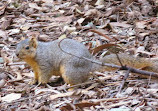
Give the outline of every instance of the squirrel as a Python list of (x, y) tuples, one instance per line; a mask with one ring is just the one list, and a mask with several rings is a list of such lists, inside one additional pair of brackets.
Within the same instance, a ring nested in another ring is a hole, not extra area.
[[(19, 59), (23, 60), (32, 67), (32, 68), (34, 72), (34, 80), (30, 82), (30, 84), (34, 84), (38, 82), (40, 84), (44, 84), (48, 83), (51, 76), (61, 76), (64, 80), (67, 83), (71, 85), (79, 84), (84, 82), (88, 80), (90, 73), (91, 72), (100, 68), (103, 67), (104, 70), (114, 70), (117, 68), (113, 68), (105, 66), (100, 66), (92, 62), (79, 57), (84, 57), (92, 60), (96, 59), (92, 56), (87, 48), (81, 43), (75, 40), (71, 39), (65, 39), (61, 41), (62, 40), (56, 40), (48, 42), (42, 42), (38, 41), (35, 37), (31, 37), (33, 38), (23, 40), (18, 44), (16, 50), (16, 54)], [(158, 64), (149, 60), (147, 60), (144, 58), (140, 58), (131, 56), (123, 53), (124, 54), (119, 54), (120, 59), (123, 64), (129, 66), (140, 69), (156, 72), (158, 72)], [(105, 56), (103, 59), (99, 60), (105, 63), (109, 63), (113, 64), (120, 65), (120, 64), (115, 54), (110, 54), (112, 55)], [(61, 51), (64, 50), (65, 52)], [(59, 46), (60, 43), (60, 48)]]

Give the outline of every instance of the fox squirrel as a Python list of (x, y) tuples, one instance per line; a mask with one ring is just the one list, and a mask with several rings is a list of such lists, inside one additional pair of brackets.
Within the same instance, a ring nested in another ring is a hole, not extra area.
[[(43, 84), (49, 83), (48, 82), (52, 75), (59, 76), (63, 78), (65, 82), (71, 85), (73, 85), (85, 82), (89, 77), (89, 73), (93, 71), (93, 70), (103, 66), (96, 65), (96, 64), (84, 59), (78, 58), (81, 57), (86, 57), (86, 58), (94, 60), (93, 56), (89, 53), (88, 49), (82, 44), (72, 39), (65, 39), (60, 43), (61, 40), (57, 40), (49, 42), (43, 42), (37, 41), (35, 37), (30, 38), (32, 39), (26, 39), (22, 41), (17, 45), (16, 52), (17, 57), (23, 60), (29, 64), (33, 69), (34, 73), (34, 80), (29, 84), (34, 84), (37, 82)], [(154, 63), (142, 58), (137, 58), (123, 54), (120, 54), (119, 56), (122, 62), (122, 63), (135, 68), (143, 68), (146, 70), (151, 71), (158, 72), (157, 65)], [(115, 54), (111, 54), (113, 55), (105, 56), (101, 61), (105, 63), (109, 63), (118, 65), (120, 64)], [(105, 71), (106, 70), (114, 70), (114, 68), (112, 68), (104, 66)], [(60, 48), (61, 48), (65, 51), (69, 53), (74, 54), (72, 55), (63, 52)], [(61, 43), (59, 48), (58, 44)], [(72, 56), (75, 55), (77, 56)]]

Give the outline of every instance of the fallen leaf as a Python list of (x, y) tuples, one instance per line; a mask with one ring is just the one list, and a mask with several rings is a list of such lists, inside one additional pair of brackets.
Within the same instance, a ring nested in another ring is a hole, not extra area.
[(7, 82), (3, 79), (1, 79), (0, 82), (0, 88), (2, 88), (6, 83)]
[(47, 92), (52, 92), (57, 94), (61, 94), (59, 91), (51, 89), (46, 88), (44, 89), (39, 89), (35, 90), (35, 95), (36, 95), (40, 94), (44, 92), (44, 93)]
[(85, 19), (86, 18), (81, 18), (77, 20), (78, 25), (79, 24), (83, 24), (82, 23)]
[(50, 99), (53, 100), (60, 97), (64, 97), (73, 95), (74, 92), (73, 91), (71, 92), (61, 93), (52, 95), (51, 94)]
[(88, 16), (93, 16), (98, 17), (102, 14), (96, 9), (91, 9), (89, 10), (83, 15), (87, 17)]
[(4, 4), (0, 2), (0, 15), (4, 14), (5, 10), (5, 8), (6, 8), (8, 4)]
[[(102, 45), (97, 47), (89, 51), (94, 54), (95, 54), (104, 49), (111, 49), (110, 51), (112, 50), (116, 52), (113, 53), (123, 50), (119, 45), (113, 44), (104, 44)], [(112, 49), (110, 48), (114, 48)]]
[(145, 29), (143, 28), (147, 27), (146, 22), (144, 21), (137, 21), (136, 23), (135, 21), (136, 27), (136, 28)]
[(94, 4), (97, 5), (104, 5), (105, 1), (104, 3), (104, 0), (96, 0), (98, 1)]
[(72, 21), (72, 17), (74, 16), (59, 16), (61, 17), (52, 18), (52, 21), (59, 22), (63, 22), (70, 23)]
[(63, 30), (66, 31), (70, 32), (74, 32), (76, 29), (76, 27), (64, 26)]
[(109, 37), (101, 32), (93, 29), (90, 29), (91, 33), (92, 32), (98, 33), (97, 34), (102, 36), (109, 40), (110, 41), (115, 41)]
[(2, 25), (1, 23), (1, 28), (2, 30), (6, 30), (10, 25), (12, 18), (8, 18), (7, 20), (3, 21)]
[[(80, 108), (81, 109), (86, 108), (84, 107), (89, 107), (99, 105), (97, 103), (83, 102), (75, 104), (74, 103), (75, 106)], [(73, 110), (73, 109), (70, 104), (68, 104), (63, 106), (59, 109), (61, 110), (62, 110), (62, 111), (66, 109), (66, 110), (71, 111), (69, 110)]]
[(42, 10), (41, 6), (40, 8), (36, 3), (29, 3), (29, 7), (32, 8), (39, 10)]
[(0, 37), (3, 37), (5, 40), (7, 38), (8, 34), (4, 31), (0, 30)]
[(17, 74), (17, 78), (15, 79), (19, 80), (22, 80), (22, 76), (20, 72), (14, 72)]
[(8, 102), (9, 103), (20, 98), (21, 98), (21, 94), (17, 93), (13, 93), (9, 94), (1, 98), (3, 102)]
[(8, 32), (9, 35), (18, 34), (20, 31), (20, 29), (13, 29), (9, 30), (9, 34)]
[(114, 27), (122, 27), (127, 28), (132, 27), (132, 25), (125, 23), (121, 22), (123, 23), (119, 22), (110, 22), (109, 24)]

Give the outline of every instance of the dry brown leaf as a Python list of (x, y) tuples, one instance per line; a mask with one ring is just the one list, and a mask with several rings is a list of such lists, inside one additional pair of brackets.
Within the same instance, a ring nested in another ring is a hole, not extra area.
[(53, 18), (52, 17), (52, 21), (59, 22), (65, 22), (70, 23), (72, 21), (72, 17), (74, 16), (59, 16), (61, 17)]
[(4, 14), (6, 8), (8, 4), (4, 4), (0, 2), (0, 15)]
[(2, 25), (1, 23), (1, 28), (2, 30), (6, 30), (10, 25), (12, 18), (8, 18), (7, 20), (3, 21)]
[(133, 26), (131, 25), (126, 23), (114, 22), (110, 22), (109, 24), (114, 27), (121, 27), (128, 28)]
[(60, 97), (65, 97), (73, 95), (74, 92), (73, 91), (71, 92), (61, 93), (52, 95), (51, 94), (50, 99), (53, 100)]
[(96, 9), (91, 9), (89, 10), (83, 15), (87, 17), (88, 16), (93, 16), (97, 17), (101, 16), (101, 13)]
[(4, 38), (4, 40), (6, 40), (8, 36), (8, 34), (4, 31), (0, 30), (0, 37)]
[(145, 21), (137, 21), (136, 23), (135, 21), (136, 27), (137, 28), (143, 29), (148, 26), (145, 24), (148, 22)]
[(105, 9), (107, 10), (105, 14), (105, 16), (110, 16), (116, 9), (116, 7), (112, 7)]
[(104, 49), (109, 49), (113, 47), (112, 51), (113, 49), (114, 52), (115, 49), (115, 52), (112, 53), (114, 53), (119, 51), (120, 49), (120, 52), (122, 48), (118, 45), (114, 44), (104, 44), (102, 45), (97, 47), (89, 51), (94, 54), (95, 54)]
[(39, 10), (42, 10), (41, 6), (40, 8), (36, 3), (29, 3), (29, 7), (32, 8)]
[[(84, 107), (89, 107), (99, 105), (95, 103), (83, 102), (82, 102), (80, 103), (74, 104), (75, 106), (80, 108), (81, 109), (86, 108)], [(70, 106), (72, 105), (67, 104), (67, 105), (61, 107), (60, 110), (65, 110), (65, 109), (69, 111), (74, 109)]]
[(92, 32), (98, 33), (97, 34), (102, 36), (109, 40), (110, 41), (115, 41), (109, 37), (101, 32), (93, 29), (90, 29), (91, 33)]

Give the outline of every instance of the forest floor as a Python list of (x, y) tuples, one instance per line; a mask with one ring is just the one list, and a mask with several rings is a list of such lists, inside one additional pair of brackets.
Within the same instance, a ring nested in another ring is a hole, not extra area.
[(126, 53), (137, 57), (141, 57), (153, 60), (158, 61), (158, 0), (79, 0), (5, 0), (1, 0), (0, 5), (0, 51), (0, 111), (68, 111), (72, 110), (83, 111), (158, 111), (158, 83), (157, 79), (151, 79), (151, 77), (142, 77), (141, 74), (137, 75), (130, 74), (126, 81), (124, 78), (127, 71), (116, 71), (94, 72), (99, 79), (94, 78), (84, 85), (80, 85), (80, 88), (73, 91), (67, 91), (69, 86), (62, 81), (55, 82), (45, 87), (44, 86), (28, 85), (28, 83), (33, 77), (33, 73), (30, 67), (27, 66), (25, 62), (17, 62), (15, 54), (16, 45), (24, 38), (28, 38), (34, 35), (41, 41), (47, 42), (58, 39), (69, 38), (74, 39), (84, 44), (93, 54), (96, 58), (100, 58), (112, 53)]

